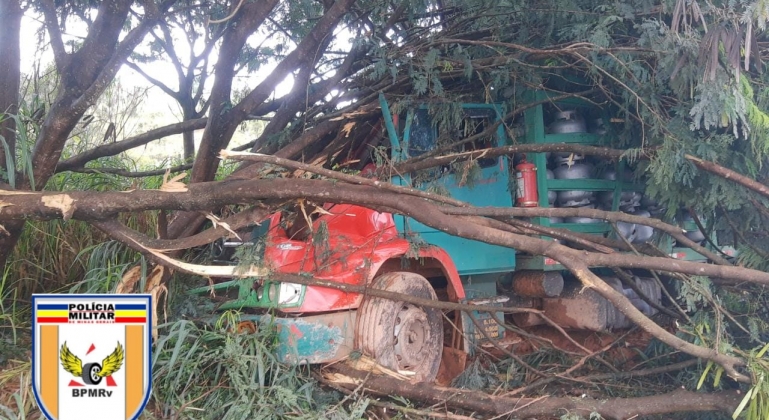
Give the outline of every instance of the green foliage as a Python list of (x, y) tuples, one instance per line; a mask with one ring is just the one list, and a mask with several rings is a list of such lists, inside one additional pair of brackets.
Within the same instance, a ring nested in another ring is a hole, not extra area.
[(233, 257), (238, 263), (239, 269), (246, 270), (251, 266), (259, 267), (264, 266), (265, 261), (263, 259), (267, 244), (265, 237), (255, 238), (246, 237), (241, 239), (244, 241), (250, 241), (254, 244), (246, 244), (236, 248)]
[(327, 221), (324, 220), (317, 224), (316, 230), (312, 234), (312, 243), (315, 250), (315, 257), (320, 261), (326, 261), (331, 257), (332, 251), (329, 241), (331, 232), (329, 231)]
[[(125, 244), (117, 241), (105, 241), (82, 250), (77, 257), (79, 260), (82, 256), (87, 256), (84, 275), (82, 280), (76, 282), (68, 289), (69, 293), (97, 294), (113, 292), (124, 273), (138, 262), (142, 268), (142, 274), (147, 272), (147, 261), (141, 254), (128, 248)], [(144, 285), (146, 278), (142, 278), (139, 285), (139, 290), (145, 290)]]
[(761, 348), (752, 350), (748, 359), (748, 367), (753, 377), (753, 386), (747, 391), (731, 417), (736, 420), (743, 412), (745, 420), (759, 420), (769, 418), (769, 367), (768, 360), (764, 357), (769, 347), (768, 343)]
[(740, 78), (741, 86), (741, 93), (745, 100), (747, 109), (747, 124), (750, 128), (751, 132), (750, 137), (752, 151), (758, 159), (755, 159), (759, 166), (763, 163), (763, 158), (769, 151), (769, 115), (760, 108), (754, 100), (754, 91), (747, 77)]
[(737, 259), (740, 264), (749, 267), (753, 267), (757, 269), (765, 271), (769, 270), (769, 260), (767, 260), (765, 253), (759, 253), (755, 248), (743, 245), (743, 246), (738, 247), (739, 255)]
[[(747, 121), (747, 104), (738, 87), (734, 85), (734, 81), (725, 74), (719, 72), (719, 78), (714, 81), (708, 81), (700, 83), (696, 90), (695, 103), (690, 112), (693, 119), (692, 126), (693, 130), (703, 129), (708, 130), (716, 128), (732, 126), (732, 131), (735, 137), (746, 136), (748, 128), (744, 125)], [(739, 130), (741, 123), (743, 129)]]
[(694, 276), (696, 277), (690, 277), (687, 281), (683, 281), (676, 284), (678, 288), (678, 294), (681, 300), (683, 300), (684, 308), (688, 311), (694, 311), (702, 304), (706, 303), (708, 298), (712, 298), (712, 283), (708, 277)]
[[(455, 141), (459, 118), (452, 108), (457, 102), (501, 101), (511, 110), (526, 100), (520, 93), (527, 88), (561, 88), (559, 77), (568, 76), (562, 66), (588, 81), (583, 85), (597, 87), (606, 95), (595, 98), (619, 124), (611, 124), (616, 135), (607, 139), (607, 145), (627, 150), (625, 156), (648, 176), (647, 194), (666, 205), (670, 221), (680, 209), (691, 207), (715, 221), (713, 227), (723, 233), (735, 229), (755, 248), (766, 242), (765, 224), (758, 221), (754, 209), (744, 205), (751, 194), (734, 186), (733, 182), (696, 169), (689, 156), (712, 161), (758, 179), (765, 176), (769, 95), (764, 74), (744, 71), (735, 76), (733, 48), (724, 49), (723, 38), (718, 38), (722, 49), (715, 57), (714, 78), (704, 77), (702, 60), (714, 57), (701, 48), (709, 31), (734, 38), (737, 26), (752, 20), (756, 29), (765, 27), (764, 3), (747, 1), (712, 4), (696, 12), (694, 3), (682, 3), (689, 15), (673, 14), (677, 2), (666, 4), (660, 13), (654, 13), (656, 5), (646, 1), (625, 1), (609, 4), (561, 2), (552, 10), (526, 3), (463, 1), (457, 15), (475, 17), (462, 22), (462, 31), (490, 30), (495, 44), (407, 44), (414, 49), (405, 54), (380, 44), (371, 49), (377, 58), (366, 76), (375, 79), (408, 76), (412, 89), (395, 104), (426, 100), (436, 124), (439, 146)], [(528, 48), (557, 48), (580, 42), (589, 43), (580, 60), (565, 54), (556, 54), (524, 63), (515, 49), (500, 46), (505, 42), (521, 44)], [(441, 175), (435, 170), (424, 170), (414, 176), (415, 184), (428, 183)], [(766, 266), (759, 253), (748, 251), (742, 259), (757, 268)], [(654, 151), (651, 163), (637, 161), (642, 152)], [(437, 90), (434, 81), (445, 71), (454, 72), (454, 79), (443, 77)], [(462, 37), (446, 29), (445, 34), (437, 30), (430, 37)], [(463, 181), (470, 171), (455, 167), (456, 180)], [(720, 212), (727, 211), (734, 227), (728, 225)], [(513, 96), (491, 95), (512, 88)], [(432, 20), (414, 18), (414, 22), (429, 25)]]
[(525, 371), (513, 359), (504, 359), (500, 361), (494, 361), (490, 358), (483, 355), (478, 355), (472, 362), (462, 373), (453, 380), (451, 386), (459, 388), (475, 390), (503, 390), (516, 388), (522, 385), (525, 375)]
[[(20, 330), (28, 324), (27, 319), (30, 319), (30, 310), (18, 300), (19, 294), (18, 289), (10, 287), (12, 279), (9, 266), (7, 266), (0, 278), (0, 366), (2, 366), (11, 359), (20, 358), (26, 353), (25, 344), (21, 342)], [(0, 376), (0, 387), (4, 381)]]
[(353, 404), (349, 413), (342, 405), (326, 416), (318, 415), (336, 401), (317, 387), (304, 368), (282, 365), (273, 357), (274, 329), (268, 324), (260, 324), (257, 334), (232, 333), (239, 321), (238, 313), (227, 313), (221, 317), (213, 329), (204, 329), (188, 321), (179, 321), (164, 327), (153, 354), (153, 399), (166, 416), (170, 415), (182, 419), (240, 419), (249, 418), (272, 419), (314, 419), (318, 418), (357, 419), (366, 405)]
[(35, 412), (36, 402), (31, 387), (30, 363), (24, 363), (15, 366), (0, 373), (0, 387), (13, 381), (18, 390), (14, 391), (11, 395), (5, 395), (0, 401), (0, 418), (4, 420), (12, 420), (43, 419), (44, 417), (37, 412), (38, 416), (31, 416)]

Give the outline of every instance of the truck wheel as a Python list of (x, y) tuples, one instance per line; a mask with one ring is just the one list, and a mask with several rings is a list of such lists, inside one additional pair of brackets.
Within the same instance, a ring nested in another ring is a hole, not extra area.
[[(431, 382), (435, 380), (440, 366), (443, 343), (443, 317), (440, 309), (424, 308), (410, 303), (374, 297), (365, 297), (360, 308), (356, 333), (356, 344), (363, 353), (375, 359), (380, 365), (395, 371), (407, 371), (414, 372), (416, 382)], [(436, 292), (425, 278), (418, 274), (406, 272), (390, 272), (375, 278), (371, 286), (376, 289), (380, 289), (426, 299), (437, 300)]]
[(84, 365), (81, 377), (86, 384), (91, 385), (96, 385), (100, 383), (104, 379), (97, 374), (101, 371), (101, 365), (97, 363), (89, 363)]

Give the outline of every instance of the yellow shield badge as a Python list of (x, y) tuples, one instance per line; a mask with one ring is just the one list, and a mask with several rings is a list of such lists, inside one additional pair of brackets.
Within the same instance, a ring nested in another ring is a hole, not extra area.
[(84, 420), (88, 419), (119, 420), (136, 420), (147, 404), (151, 390), (151, 295), (33, 295), (33, 391), (41, 411), (49, 420)]

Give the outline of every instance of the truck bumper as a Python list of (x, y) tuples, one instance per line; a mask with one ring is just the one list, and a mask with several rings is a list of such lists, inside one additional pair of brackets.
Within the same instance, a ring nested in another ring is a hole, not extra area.
[(277, 345), (275, 355), (280, 362), (288, 364), (312, 364), (333, 362), (341, 359), (353, 352), (356, 311), (344, 311), (318, 315), (303, 316), (295, 318), (277, 317), (270, 315), (258, 315), (244, 314), (240, 317), (242, 321), (253, 321), (258, 328), (275, 328), (277, 332)]

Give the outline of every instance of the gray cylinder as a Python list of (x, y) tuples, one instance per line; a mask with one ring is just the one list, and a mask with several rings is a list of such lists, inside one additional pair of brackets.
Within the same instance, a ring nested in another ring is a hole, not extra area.
[(570, 166), (568, 165), (560, 165), (554, 169), (553, 173), (556, 179), (585, 179), (590, 178), (593, 167), (589, 164), (580, 163), (576, 163)]
[(592, 289), (583, 289), (582, 284), (577, 281), (566, 284), (560, 297), (543, 299), (542, 308), (545, 315), (557, 324), (565, 328), (590, 330), (595, 331), (603, 331), (630, 326), (624, 315), (607, 300)]
[[(654, 229), (649, 226), (639, 224), (636, 227), (636, 236), (632, 243), (645, 243), (649, 241), (652, 237), (654, 233)], [(643, 210), (639, 210), (632, 213), (631, 214), (642, 217), (649, 218), (652, 216), (648, 211)]]
[(616, 224), (620, 235), (625, 238), (629, 242), (634, 241), (636, 237), (636, 233), (637, 225), (635, 224), (624, 222), (617, 222)]
[(590, 191), (572, 190), (560, 191), (557, 194), (557, 199), (559, 207), (582, 207), (590, 204), (594, 197), (594, 192)]
[[(557, 193), (556, 191), (548, 190), (548, 201), (550, 206), (553, 206), (556, 201), (557, 197)], [(547, 180), (554, 179), (555, 175), (554, 175), (553, 171), (549, 170), (546, 171), (547, 175)]]
[(587, 132), (586, 123), (580, 114), (575, 110), (564, 110), (557, 113), (556, 114), (553, 122), (548, 127), (548, 131), (551, 133), (582, 133)]
[(605, 127), (603, 118), (597, 118), (592, 121), (592, 125), (590, 129), (589, 128), (589, 132), (595, 134), (602, 135), (606, 134), (607, 131)]
[[(604, 331), (614, 329), (631, 327), (632, 322), (612, 304), (592, 289), (583, 290), (581, 282), (576, 281), (566, 283), (560, 296), (556, 298), (542, 298), (542, 310), (546, 316), (564, 328), (583, 329), (595, 331)], [(634, 306), (648, 316), (656, 314), (657, 310), (653, 308), (630, 288), (624, 286), (617, 277), (602, 277), (603, 280), (613, 288), (627, 297)], [(634, 277), (633, 280), (638, 288), (653, 302), (657, 304), (661, 304), (661, 289), (654, 279)]]
[(581, 154), (568, 152), (555, 152), (553, 160), (556, 165), (564, 164), (570, 161), (574, 162), (584, 160), (585, 156)]

